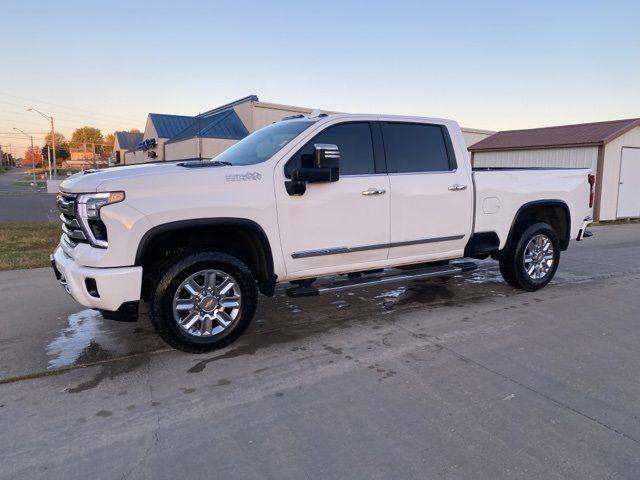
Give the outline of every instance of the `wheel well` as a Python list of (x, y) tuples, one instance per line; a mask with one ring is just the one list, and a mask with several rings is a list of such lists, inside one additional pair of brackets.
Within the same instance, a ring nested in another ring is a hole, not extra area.
[(145, 235), (140, 243), (136, 257), (136, 264), (143, 267), (143, 277), (142, 296), (147, 300), (151, 288), (161, 272), (166, 261), (170, 258), (191, 250), (217, 250), (234, 256), (246, 264), (256, 278), (260, 292), (272, 297), (276, 278), (274, 273), (271, 249), (265, 233), (256, 223), (248, 220), (225, 219), (225, 220), (212, 219), (178, 222), (162, 225), (151, 230)]
[(514, 219), (509, 235), (508, 242), (516, 235), (535, 223), (542, 222), (549, 224), (557, 233), (560, 241), (561, 250), (567, 250), (570, 239), (571, 222), (570, 213), (566, 203), (559, 201), (539, 201), (526, 204), (520, 208)]

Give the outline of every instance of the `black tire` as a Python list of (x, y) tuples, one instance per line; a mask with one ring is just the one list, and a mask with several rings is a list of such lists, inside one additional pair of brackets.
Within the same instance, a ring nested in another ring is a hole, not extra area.
[[(254, 317), (257, 306), (258, 292), (255, 280), (251, 272), (245, 264), (235, 257), (224, 253), (211, 251), (185, 253), (166, 265), (164, 272), (159, 275), (150, 297), (150, 317), (155, 330), (162, 339), (173, 348), (192, 353), (203, 353), (224, 347), (239, 337), (246, 329)], [(232, 323), (219, 333), (198, 337), (186, 332), (179, 326), (174, 314), (174, 297), (183, 283), (193, 275), (206, 270), (215, 270), (231, 276), (240, 292), (241, 302), (237, 314)]]
[[(510, 239), (500, 258), (500, 270), (505, 282), (514, 287), (528, 291), (536, 291), (546, 286), (553, 278), (557, 270), (560, 258), (560, 244), (558, 236), (554, 229), (550, 225), (541, 222), (528, 227), (516, 230), (514, 238)], [(542, 278), (535, 278), (530, 275), (525, 267), (525, 252), (529, 243), (536, 237), (540, 238), (539, 236), (547, 237), (553, 247), (552, 263), (547, 272), (541, 273)]]

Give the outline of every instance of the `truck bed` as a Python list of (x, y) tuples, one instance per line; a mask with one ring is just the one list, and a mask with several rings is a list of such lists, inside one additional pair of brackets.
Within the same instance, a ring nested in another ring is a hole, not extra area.
[(592, 214), (589, 206), (590, 186), (587, 179), (591, 173), (591, 169), (559, 168), (474, 168), (472, 173), (476, 193), (475, 198), (474, 233), (495, 232), (500, 240), (500, 249), (504, 246), (514, 219), (520, 209), (538, 202), (555, 202), (560, 206), (565, 205), (570, 214), (571, 238), (575, 238), (585, 218)]

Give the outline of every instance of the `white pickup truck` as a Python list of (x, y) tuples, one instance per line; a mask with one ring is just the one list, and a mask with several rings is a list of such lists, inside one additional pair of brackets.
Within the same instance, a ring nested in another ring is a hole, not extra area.
[(323, 114), (286, 118), (253, 133), (212, 160), (148, 164), (79, 173), (62, 182), (59, 198), (63, 235), (51, 259), (57, 278), (80, 304), (103, 311), (105, 317), (135, 318), (139, 301), (148, 301), (152, 323), (160, 336), (173, 347), (192, 352), (207, 351), (230, 343), (247, 328), (257, 308), (258, 292), (271, 297), (278, 282), (289, 282), (288, 295), (298, 297), (380, 283), (452, 275), (475, 268), (474, 262), (449, 262), (463, 257), (498, 260), (506, 283), (531, 292), (542, 288), (554, 277), (562, 250), (567, 249), (571, 239), (581, 240), (591, 219), (595, 178), (588, 169), (523, 169), (473, 170), (459, 126), (453, 120), (381, 115)]

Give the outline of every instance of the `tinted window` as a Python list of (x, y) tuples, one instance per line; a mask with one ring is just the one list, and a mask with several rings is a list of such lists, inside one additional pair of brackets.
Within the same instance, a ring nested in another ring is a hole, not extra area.
[(370, 124), (364, 121), (357, 123), (348, 123), (336, 125), (328, 128), (317, 135), (300, 150), (287, 164), (285, 168), (285, 175), (289, 178), (292, 171), (298, 168), (312, 166), (314, 151), (314, 144), (335, 144), (339, 148), (341, 156), (340, 161), (340, 175), (370, 174), (374, 173), (374, 157)]
[(447, 141), (442, 127), (435, 125), (398, 123), (382, 123), (385, 150), (388, 164), (399, 173), (439, 171), (447, 171), (453, 168), (449, 160)]

